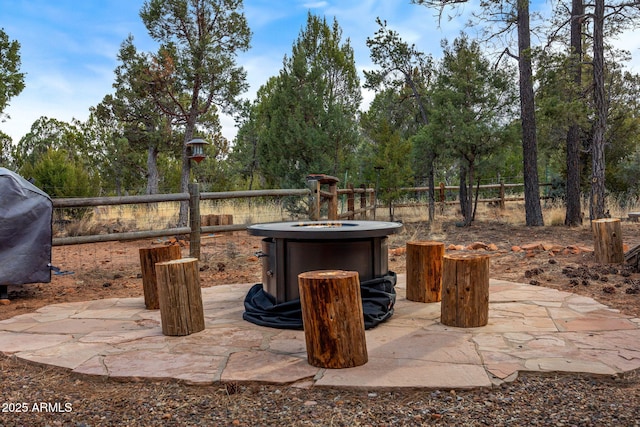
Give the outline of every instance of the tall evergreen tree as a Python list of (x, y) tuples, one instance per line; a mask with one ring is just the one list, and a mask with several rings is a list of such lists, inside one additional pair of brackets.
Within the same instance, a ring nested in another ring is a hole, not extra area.
[(450, 47), (447, 42), (443, 42), (444, 54), (431, 95), (432, 107), (429, 124), (425, 128), (431, 143), (450, 153), (460, 163), (460, 201), (465, 225), (469, 225), (473, 218), (473, 186), (476, 180), (479, 163), (493, 151), (497, 151), (504, 145), (509, 134), (508, 125), (515, 117), (513, 108), (516, 98), (512, 78), (512, 70), (501, 68), (495, 69), (483, 55), (477, 42), (469, 41), (465, 34), (455, 40)]
[(4, 29), (0, 28), (0, 122), (3, 117), (3, 111), (8, 105), (11, 98), (21, 93), (24, 88), (24, 73), (20, 72), (21, 61), (19, 52), (20, 48), (19, 42), (14, 40), (10, 40)]
[[(143, 5), (140, 15), (151, 37), (160, 43), (160, 48), (152, 58), (152, 66), (148, 71), (149, 89), (158, 107), (172, 118), (172, 123), (183, 126), (181, 189), (186, 192), (190, 173), (190, 162), (187, 155), (186, 143), (193, 138), (198, 126), (212, 128), (217, 131), (219, 110), (232, 112), (238, 104), (238, 97), (247, 87), (245, 71), (235, 63), (237, 54), (248, 49), (251, 35), (245, 16), (242, 12), (243, 0), (147, 0)], [(181, 204), (179, 223), (186, 224), (186, 204)]]
[[(431, 72), (431, 58), (418, 50), (414, 45), (410, 45), (402, 39), (397, 32), (388, 28), (386, 22), (377, 19), (379, 28), (374, 37), (367, 39), (367, 45), (370, 49), (372, 61), (380, 68), (372, 71), (365, 71), (366, 88), (377, 89), (381, 86), (391, 88), (399, 93), (409, 94), (416, 112), (415, 116), (421, 125), (425, 127), (429, 122), (427, 112), (428, 107), (425, 92), (429, 84)], [(429, 191), (429, 221), (433, 220), (435, 212), (435, 191), (434, 164), (436, 156), (435, 151), (428, 149), (421, 157), (426, 159), (426, 163)]]
[[(515, 31), (517, 35), (517, 54), (512, 53), (507, 47), (504, 52), (518, 61), (523, 159), (526, 225), (531, 226), (540, 226), (544, 224), (540, 199), (538, 168), (538, 144), (537, 140), (533, 80), (529, 0), (510, 0), (505, 2), (495, 1), (481, 1), (480, 5), (482, 9), (475, 19), (489, 21), (490, 25), (486, 29), (489, 38), (496, 37)], [(438, 8), (441, 15), (446, 7), (466, 4), (469, 0), (412, 0), (412, 3)], [(500, 27), (495, 26), (499, 21)]]
[[(106, 149), (122, 159), (122, 148), (130, 149), (136, 152), (146, 152), (146, 194), (158, 194), (159, 179), (158, 156), (160, 152), (167, 151), (173, 146), (175, 151), (179, 154), (182, 150), (175, 150), (175, 145), (179, 146), (180, 142), (174, 140), (171, 123), (172, 117), (160, 109), (149, 94), (148, 81), (146, 72), (149, 68), (149, 60), (146, 55), (137, 52), (131, 35), (121, 45), (118, 57), (120, 63), (115, 70), (114, 94), (107, 95), (95, 109), (95, 118), (105, 123), (116, 122), (113, 128), (114, 134), (110, 141), (103, 141), (110, 147)], [(115, 169), (111, 169), (114, 176), (118, 181), (123, 174)], [(121, 162), (114, 168), (120, 168), (125, 165)]]
[(261, 89), (255, 119), (260, 123), (257, 127), (257, 159), (268, 186), (298, 188), (309, 173), (325, 173), (333, 175), (341, 175), (349, 168), (358, 139), (356, 116), (361, 97), (353, 50), (348, 39), (343, 42), (341, 30), (336, 19), (330, 26), (325, 19), (309, 14), (306, 27), (302, 30), (292, 49), (292, 54), (284, 59), (283, 68), (277, 77), (273, 78)]

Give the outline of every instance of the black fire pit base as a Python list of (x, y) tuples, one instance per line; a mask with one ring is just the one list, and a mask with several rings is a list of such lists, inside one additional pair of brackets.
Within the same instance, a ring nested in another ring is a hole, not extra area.
[[(245, 311), (242, 319), (258, 325), (281, 329), (303, 330), (301, 304), (299, 298), (277, 304), (275, 297), (264, 290), (262, 283), (252, 286), (244, 300)], [(397, 279), (396, 273), (390, 271), (386, 276), (361, 282), (361, 294), (364, 316), (365, 329), (370, 329), (385, 321), (393, 315), (396, 298), (395, 286)]]

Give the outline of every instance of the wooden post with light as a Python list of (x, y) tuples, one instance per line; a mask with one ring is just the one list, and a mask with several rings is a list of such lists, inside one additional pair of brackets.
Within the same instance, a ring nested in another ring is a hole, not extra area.
[[(200, 245), (201, 223), (199, 207), (200, 199), (198, 182), (189, 183), (190, 205), (189, 209), (190, 215), (189, 221), (191, 230), (190, 237), (190, 257), (200, 259)], [(207, 157), (203, 148), (210, 143), (201, 138), (196, 137), (186, 143), (188, 159), (199, 163)]]

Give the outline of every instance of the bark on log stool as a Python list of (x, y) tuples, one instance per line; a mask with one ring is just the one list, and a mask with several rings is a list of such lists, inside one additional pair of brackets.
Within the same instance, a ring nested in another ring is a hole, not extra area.
[(594, 239), (594, 251), (596, 263), (623, 263), (625, 255), (623, 248), (621, 225), (620, 219), (614, 218), (606, 218), (602, 219), (597, 219), (592, 221), (592, 228)]
[(441, 315), (441, 323), (450, 326), (467, 328), (485, 326), (488, 322), (489, 286), (489, 256), (478, 254), (462, 254), (458, 253), (443, 255), (443, 265)]
[(184, 258), (155, 264), (156, 270), (162, 329), (163, 335), (174, 336), (183, 336), (205, 330), (204, 314), (199, 276), (198, 258)]
[(410, 241), (406, 243), (406, 299), (413, 301), (426, 303), (437, 302), (441, 301), (442, 279), (442, 265), (444, 253), (444, 243), (432, 241)]
[(159, 304), (157, 286), (155, 263), (173, 260), (181, 258), (181, 250), (179, 245), (170, 245), (168, 246), (161, 246), (149, 248), (140, 248), (139, 251), (141, 271), (145, 305), (146, 309), (152, 310), (156, 310), (160, 308)]
[(309, 365), (324, 368), (346, 368), (359, 366), (365, 364), (368, 360), (366, 345), (364, 319), (358, 271), (328, 270), (302, 272), (298, 278), (303, 323), (308, 360)]

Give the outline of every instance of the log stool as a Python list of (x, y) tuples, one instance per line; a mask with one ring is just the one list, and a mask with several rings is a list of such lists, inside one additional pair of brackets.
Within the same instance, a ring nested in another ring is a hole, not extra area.
[(408, 300), (426, 303), (437, 302), (441, 300), (442, 278), (442, 265), (444, 253), (444, 243), (431, 241), (408, 241), (406, 245), (406, 297)]
[(594, 238), (594, 251), (596, 262), (601, 263), (623, 263), (625, 259), (622, 240), (621, 224), (619, 219), (609, 218), (592, 220), (592, 230)]
[(204, 313), (199, 277), (198, 262), (197, 258), (185, 258), (155, 264), (156, 270), (162, 329), (163, 335), (174, 336), (183, 336), (205, 330)]
[(444, 255), (443, 262), (441, 317), (441, 323), (450, 326), (467, 328), (485, 326), (488, 322), (489, 285), (489, 255), (465, 254), (458, 253)]
[(146, 309), (153, 310), (160, 309), (158, 297), (155, 263), (173, 260), (181, 258), (181, 250), (179, 245), (170, 245), (168, 246), (161, 246), (149, 248), (140, 248), (139, 251), (141, 271), (145, 305)]
[(359, 366), (365, 364), (368, 360), (365, 337), (364, 317), (363, 312), (358, 271), (325, 270), (319, 271), (304, 272), (298, 275), (299, 290), (308, 361), (310, 365), (323, 368), (346, 368)]

